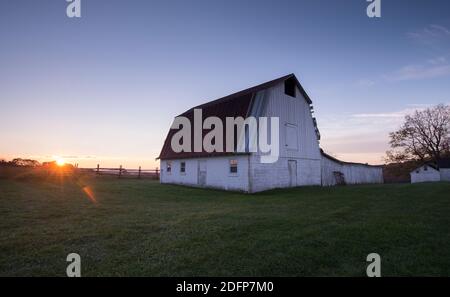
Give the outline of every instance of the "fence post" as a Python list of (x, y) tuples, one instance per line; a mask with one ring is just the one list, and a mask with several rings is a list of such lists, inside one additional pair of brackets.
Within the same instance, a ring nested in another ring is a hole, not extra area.
[(97, 165), (96, 173), (98, 176), (99, 172), (99, 168), (100, 168), (98, 163)]
[(159, 179), (159, 171), (158, 167), (156, 167), (155, 171), (157, 179)]
[(141, 177), (141, 166), (139, 166), (138, 175), (138, 179), (142, 178)]
[(120, 165), (119, 172), (119, 178), (121, 178), (122, 172), (122, 165)]

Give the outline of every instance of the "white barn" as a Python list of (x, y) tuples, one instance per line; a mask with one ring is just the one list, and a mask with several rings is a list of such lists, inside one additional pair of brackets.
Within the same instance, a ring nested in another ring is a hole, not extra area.
[(343, 162), (333, 158), (323, 152), (319, 145), (320, 136), (315, 119), (312, 114), (312, 102), (294, 74), (285, 76), (204, 104), (191, 109), (181, 115), (192, 120), (194, 109), (201, 109), (205, 118), (209, 116), (216, 116), (223, 120), (227, 117), (279, 117), (280, 134), (279, 147), (279, 159), (274, 163), (261, 163), (261, 152), (230, 153), (220, 152), (185, 152), (175, 153), (171, 147), (172, 136), (176, 133), (176, 129), (170, 129), (159, 157), (161, 170), (160, 182), (247, 192), (252, 193), (270, 189), (312, 185), (325, 185), (371, 183), (383, 183), (382, 167), (364, 164)]
[(410, 172), (411, 183), (432, 182), (445, 181), (450, 181), (450, 157), (445, 159), (441, 159), (437, 164), (428, 163), (421, 166), (417, 168)]

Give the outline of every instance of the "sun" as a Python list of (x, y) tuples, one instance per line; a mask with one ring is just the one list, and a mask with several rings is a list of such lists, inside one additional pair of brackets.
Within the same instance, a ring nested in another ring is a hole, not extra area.
[(64, 166), (66, 162), (65, 161), (63, 158), (57, 158), (56, 160), (56, 164), (59, 166)]

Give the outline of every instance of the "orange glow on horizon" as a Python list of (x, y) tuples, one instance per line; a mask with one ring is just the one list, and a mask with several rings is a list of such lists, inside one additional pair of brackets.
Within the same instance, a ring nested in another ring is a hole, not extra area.
[(57, 158), (56, 160), (56, 164), (61, 167), (62, 166), (64, 166), (66, 162), (65, 161), (63, 158)]

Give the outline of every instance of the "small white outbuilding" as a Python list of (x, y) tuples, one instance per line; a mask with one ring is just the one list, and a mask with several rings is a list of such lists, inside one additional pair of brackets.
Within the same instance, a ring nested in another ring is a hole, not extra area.
[(450, 181), (450, 158), (443, 158), (436, 163), (438, 164), (427, 163), (417, 168), (410, 172), (411, 183), (430, 182), (446, 181)]
[(434, 165), (430, 164), (425, 164), (410, 172), (411, 182), (411, 183), (430, 182), (435, 182), (440, 181), (440, 173), (439, 171)]

